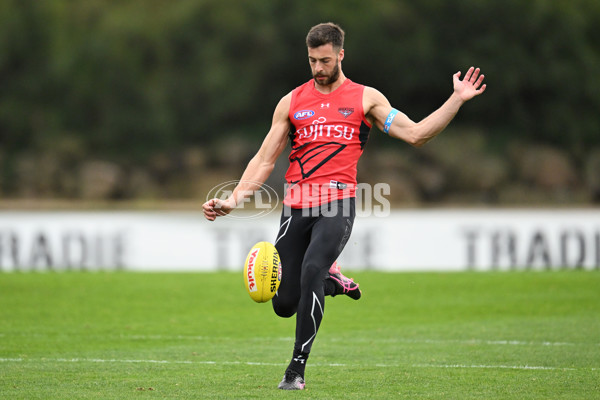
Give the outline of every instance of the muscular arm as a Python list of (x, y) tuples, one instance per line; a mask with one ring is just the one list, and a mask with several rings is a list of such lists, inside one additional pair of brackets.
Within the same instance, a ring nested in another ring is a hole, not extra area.
[[(444, 104), (428, 116), (419, 122), (414, 122), (407, 116), (400, 112), (396, 115), (389, 129), (389, 135), (394, 138), (401, 139), (414, 146), (420, 147), (439, 134), (450, 122), (464, 103), (474, 97), (482, 93), (487, 85), (481, 85), (485, 75), (479, 75), (479, 68), (475, 69), (471, 67), (461, 82), (460, 78), (460, 71), (453, 75), (454, 90), (452, 94)], [(382, 130), (392, 107), (386, 97), (378, 91), (372, 88), (365, 88), (364, 99), (364, 107), (366, 116)]]
[(284, 149), (287, 143), (287, 139), (290, 128), (290, 124), (288, 116), (290, 107), (291, 97), (291, 93), (281, 99), (275, 110), (271, 127), (262, 144), (258, 151), (248, 164), (231, 196), (227, 200), (216, 199), (212, 199), (203, 204), (203, 210), (206, 219), (213, 221), (218, 216), (226, 215), (246, 198), (252, 195), (255, 191), (259, 189), (269, 176), (273, 169), (277, 159)]

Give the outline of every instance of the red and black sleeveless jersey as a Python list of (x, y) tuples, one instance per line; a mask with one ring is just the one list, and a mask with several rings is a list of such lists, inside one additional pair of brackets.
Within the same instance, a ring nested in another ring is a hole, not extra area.
[(284, 204), (294, 208), (305, 208), (317, 206), (337, 199), (355, 197), (356, 187), (357, 163), (367, 142), (371, 126), (365, 116), (363, 108), (363, 86), (346, 79), (342, 85), (330, 94), (323, 94), (316, 90), (313, 79), (293, 90), (290, 108), (289, 117), (293, 128), (290, 134), (291, 143), (290, 164), (286, 174), (287, 188)]

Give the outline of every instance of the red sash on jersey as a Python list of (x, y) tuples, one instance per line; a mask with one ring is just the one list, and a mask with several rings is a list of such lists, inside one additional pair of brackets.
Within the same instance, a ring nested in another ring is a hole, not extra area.
[(330, 94), (322, 94), (315, 88), (313, 79), (293, 90), (289, 116), (294, 131), (290, 133), (292, 149), (289, 159), (290, 164), (286, 174), (287, 188), (284, 204), (294, 208), (306, 208), (313, 207), (342, 198), (355, 197), (356, 185), (357, 163), (366, 144), (371, 127), (364, 114), (363, 105), (363, 86), (346, 79), (342, 85)]

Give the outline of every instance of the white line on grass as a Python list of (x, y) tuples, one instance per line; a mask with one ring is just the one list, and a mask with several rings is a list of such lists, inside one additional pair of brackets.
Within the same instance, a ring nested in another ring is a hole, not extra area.
[(268, 366), (285, 366), (288, 364), (282, 363), (276, 363), (233, 361), (210, 361), (172, 360), (163, 360), (147, 359), (143, 360), (139, 359), (109, 359), (87, 358), (44, 358), (39, 359), (21, 358), (0, 358), (0, 362), (8, 363), (11, 362), (49, 362), (72, 363), (110, 363), (159, 364), (177, 364), (200, 365), (245, 365)]
[[(600, 346), (600, 343), (584, 343), (562, 342), (540, 341), (502, 340), (461, 339), (434, 339), (386, 338), (361, 338), (357, 337), (349, 338), (320, 338), (319, 341), (340, 342), (352, 342), (385, 343), (446, 344), (450, 343), (470, 345), (478, 344), (489, 345), (528, 346), (571, 346), (584, 345)], [(216, 340), (212, 337), (177, 335), (131, 335), (121, 334), (120, 337), (124, 339), (141, 340), (195, 340), (199, 341), (210, 340)], [(257, 337), (255, 338), (243, 338), (244, 341), (252, 340), (261, 341), (292, 341), (294, 338), (286, 337), (275, 337), (271, 338), (265, 337)], [(221, 337), (217, 340), (242, 340), (238, 338), (229, 338)]]
[[(564, 342), (510, 340), (459, 339), (438, 339), (416, 338), (374, 338), (356, 337), (332, 338), (323, 337), (319, 339), (320, 342), (369, 343), (398, 343), (421, 344), (449, 344), (472, 345), (522, 346), (546, 346), (550, 347), (571, 346), (600, 346), (600, 343), (586, 343)], [(180, 340), (203, 341), (234, 341), (238, 340), (249, 341), (274, 341), (289, 342), (293, 341), (293, 337), (258, 337), (252, 338), (220, 337), (185, 335), (135, 334), (119, 334), (118, 337), (125, 340)], [(28, 334), (24, 336), (45, 336), (42, 334)], [(0, 333), (0, 337), (6, 336), (6, 334)]]
[(330, 341), (335, 342), (367, 342), (390, 343), (435, 344), (450, 344), (479, 345), (524, 346), (570, 346), (585, 345), (600, 346), (600, 343), (584, 343), (562, 342), (557, 342), (543, 341), (539, 342), (533, 341), (505, 340), (460, 339), (425, 339), (393, 338), (386, 339), (362, 338), (358, 338), (331, 338)]
[[(433, 368), (456, 369), (504, 369), (527, 370), (577, 370), (577, 368), (567, 367), (558, 367), (536, 366), (523, 365), (519, 366), (503, 365), (477, 365), (455, 364), (416, 364), (412, 367)], [(596, 370), (593, 367), (592, 370)]]
[[(35, 359), (23, 358), (0, 358), (0, 362), (4, 363), (17, 362), (50, 362), (73, 363), (119, 363), (148, 364), (175, 364), (198, 365), (238, 365), (261, 366), (271, 366), (284, 367), (288, 363), (274, 363), (241, 361), (213, 361), (167, 360), (162, 360), (148, 359), (144, 360), (128, 359), (109, 359), (87, 358), (58, 358), (54, 359), (48, 358)], [(564, 371), (585, 370), (598, 371), (600, 368), (584, 368), (539, 366), (521, 365), (483, 365), (475, 364), (471, 365), (465, 364), (414, 364), (410, 365), (394, 364), (384, 364), (380, 363), (372, 364), (354, 364), (332, 363), (313, 363), (312, 366), (317, 367), (362, 367), (395, 368), (405, 367), (414, 368), (432, 368), (455, 369), (502, 369), (525, 370), (546, 370), (551, 371), (560, 370)]]

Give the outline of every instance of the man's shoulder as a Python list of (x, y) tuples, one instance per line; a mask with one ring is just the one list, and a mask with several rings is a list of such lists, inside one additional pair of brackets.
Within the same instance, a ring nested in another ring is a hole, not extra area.
[(289, 93), (283, 96), (279, 101), (275, 109), (275, 116), (281, 116), (283, 119), (283, 116), (287, 116), (289, 113), (291, 105), (292, 93), (293, 92), (289, 92)]
[(385, 103), (387, 101), (385, 96), (378, 90), (372, 87), (366, 86), (365, 85), (363, 93), (363, 102), (368, 106), (370, 106), (381, 103)]
[(314, 86), (313, 80), (312, 79), (298, 86), (291, 91), (290, 94), (297, 94), (297, 93), (306, 91), (310, 89)]
[(364, 86), (364, 92), (365, 96), (369, 96), (374, 97), (383, 96), (383, 94), (378, 90), (372, 87), (368, 86)]

